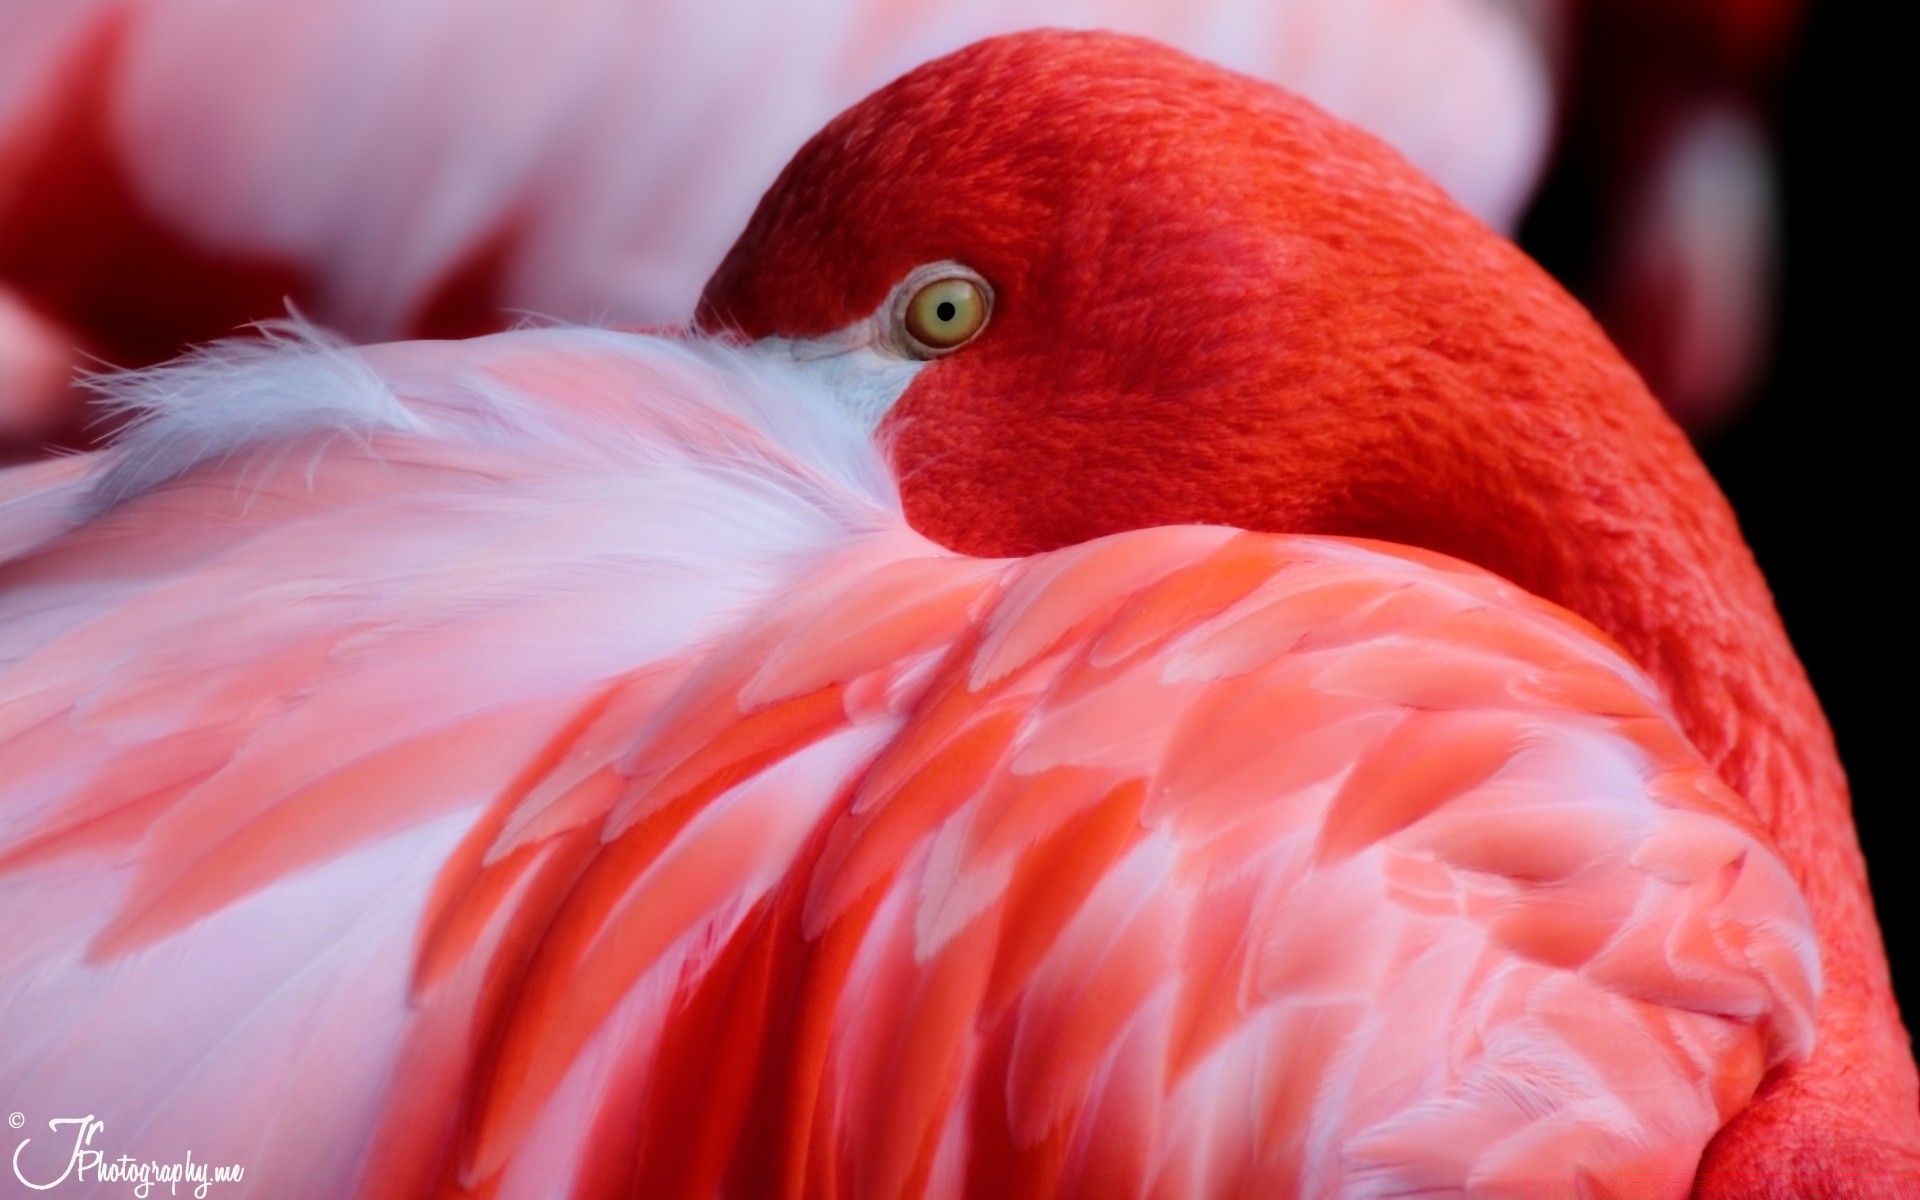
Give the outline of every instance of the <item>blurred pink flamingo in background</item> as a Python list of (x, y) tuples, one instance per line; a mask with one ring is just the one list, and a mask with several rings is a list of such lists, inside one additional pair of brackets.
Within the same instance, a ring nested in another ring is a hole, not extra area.
[(1557, 169), (1592, 193), (1583, 201), (1593, 221), (1566, 267), (1575, 285), (1678, 421), (1695, 433), (1711, 433), (1726, 425), (1763, 379), (1773, 341), (1782, 220), (1779, 171), (1773, 131), (1773, 96), (1788, 66), (1804, 16), (1801, 0), (1565, 0), (1552, 8), (1547, 40), (1558, 63), (1563, 118)]
[[(281, 0), (270, 5), (211, 0), (0, 0), (0, 294), (36, 318), (0, 344), (0, 436), (41, 437), (53, 412), (43, 361), (79, 350), (120, 366), (142, 366), (296, 304), (311, 318), (356, 340), (479, 333), (509, 325), (519, 316), (647, 326), (684, 319), (701, 284), (781, 164), (828, 117), (903, 70), (981, 36), (1038, 24), (1099, 25), (1147, 35), (1293, 88), (1389, 140), (1491, 224), (1510, 228), (1530, 192), (1550, 131), (1550, 84), (1538, 46), (1520, 18), (1495, 0), (1036, 0), (963, 5), (582, 0)], [(995, 120), (995, 96), (972, 97), (981, 121)]]
[(205, 0), (3, 0), (0, 28), (0, 441), (84, 440), (66, 378), (90, 357), (139, 366), (282, 310), (284, 298), (355, 338), (475, 333), (508, 325), (517, 313), (634, 325), (677, 320), (752, 199), (807, 130), (887, 77), (975, 37), (1032, 24), (1091, 24), (1144, 33), (1293, 88), (1389, 140), (1497, 229), (1515, 227), (1559, 122), (1569, 159), (1605, 214), (1576, 282), (1678, 420), (1699, 432), (1725, 424), (1767, 363), (1780, 218), (1765, 101), (1797, 28), (1797, 0), (1536, 0), (1219, 0), (1207, 5), (1056, 0), (1020, 5), (661, 6), (585, 0), (254, 5)]
[[(511, 323), (518, 314), (625, 325), (678, 321), (779, 165), (826, 118), (904, 69), (981, 36), (1034, 24), (1094, 24), (1149, 35), (1291, 87), (1387, 138), (1492, 224), (1510, 227), (1530, 191), (1550, 129), (1549, 83), (1536, 45), (1517, 16), (1491, 0), (1222, 0), (1203, 4), (1056, 0), (978, 5), (711, 3), (628, 4), (625, 0), (230, 3), (223, 0), (0, 1), (0, 285), (64, 354), (72, 344), (121, 366), (145, 365), (296, 303), (314, 320), (358, 339), (479, 333)], [(45, 424), (40, 348), (0, 359), (0, 433)], [(980, 120), (994, 120), (994, 96), (979, 96)]]

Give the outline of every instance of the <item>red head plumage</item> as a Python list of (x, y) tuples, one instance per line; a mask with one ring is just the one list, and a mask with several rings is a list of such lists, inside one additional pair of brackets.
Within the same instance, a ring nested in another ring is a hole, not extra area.
[(820, 335), (865, 315), (916, 265), (950, 258), (982, 272), (996, 291), (992, 330), (918, 379), (889, 419), (910, 513), (929, 534), (972, 552), (1023, 553), (1141, 524), (1198, 521), (1393, 538), (1471, 557), (1558, 598), (1560, 564), (1525, 563), (1554, 539), (1532, 519), (1524, 537), (1492, 539), (1473, 517), (1492, 506), (1540, 508), (1541, 492), (1583, 485), (1564, 460), (1592, 454), (1589, 425), (1632, 426), (1636, 452), (1669, 460), (1711, 494), (1684, 444), (1584, 312), (1510, 243), (1481, 226), (1384, 145), (1285, 92), (1138, 39), (1053, 32), (987, 41), (902, 79), (833, 123), (793, 161), (707, 289), (701, 321), (754, 335)]

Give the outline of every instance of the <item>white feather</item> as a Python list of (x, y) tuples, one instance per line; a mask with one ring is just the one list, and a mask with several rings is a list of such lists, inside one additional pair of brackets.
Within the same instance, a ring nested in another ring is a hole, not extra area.
[(149, 490), (204, 461), (222, 459), (246, 447), (319, 433), (365, 436), (379, 429), (421, 431), (425, 425), (402, 405), (354, 347), (296, 316), (258, 323), (258, 337), (231, 338), (191, 350), (182, 357), (154, 367), (95, 375), (85, 383), (102, 397), (106, 413), (130, 419), (116, 441), (110, 467), (95, 480), (91, 502), (100, 511)]
[[(612, 351), (643, 365), (658, 388), (631, 388), (631, 412), (581, 412), (527, 397), (476, 370), (459, 371), (453, 385), (409, 388), (403, 397), (370, 359), (416, 358), (421, 351), (409, 345), (363, 350), (295, 316), (258, 324), (258, 336), (222, 340), (155, 367), (97, 375), (89, 383), (114, 414), (129, 417), (89, 495), (95, 512), (114, 507), (206, 463), (271, 446), (281, 449), (302, 438), (367, 437), (382, 431), (419, 433), (478, 446), (524, 448), (530, 441), (601, 457), (612, 454), (634, 468), (697, 467), (737, 469), (790, 488), (855, 526), (900, 508), (890, 469), (871, 442), (866, 413), (851, 412), (835, 391), (840, 378), (817, 378), (804, 359), (712, 341), (582, 328), (523, 330), (472, 343), (512, 348), (536, 337), (547, 347)], [(637, 433), (659, 422), (724, 440), (733, 451), (704, 464), (686, 458), (683, 444)], [(759, 437), (737, 437), (735, 426)]]

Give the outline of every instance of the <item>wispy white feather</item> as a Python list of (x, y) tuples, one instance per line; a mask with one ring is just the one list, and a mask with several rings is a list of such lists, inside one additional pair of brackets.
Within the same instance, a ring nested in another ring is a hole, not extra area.
[[(411, 388), (384, 375), (373, 360), (406, 353), (406, 347), (357, 348), (296, 316), (259, 324), (256, 335), (215, 342), (160, 366), (98, 375), (88, 382), (126, 420), (87, 496), (90, 514), (114, 507), (208, 462), (226, 461), (245, 454), (278, 455), (302, 439), (367, 438), (380, 433), (407, 433), (464, 444), (586, 456), (604, 471), (609, 458), (636, 472), (667, 466), (745, 473), (747, 487), (772, 485), (801, 495), (811, 505), (857, 527), (900, 510), (894, 479), (866, 429), (837, 402), (823, 381), (767, 357), (716, 341), (580, 328), (531, 330), (491, 338), (502, 347), (536, 336), (558, 351), (609, 352), (644, 366), (651, 386), (631, 391), (631, 409), (565, 408), (528, 398), (515, 386), (474, 367), (431, 387)], [(698, 436), (718, 450), (699, 463), (686, 460), (686, 443)], [(663, 427), (683, 436), (661, 439)]]
[(258, 323), (258, 336), (231, 338), (193, 349), (178, 359), (149, 368), (111, 372), (90, 377), (85, 384), (102, 397), (107, 414), (129, 420), (115, 441), (110, 466), (96, 478), (88, 500), (94, 509), (103, 510), (150, 489), (206, 461), (226, 458), (246, 447), (291, 440), (314, 433), (366, 435), (378, 430), (424, 430), (424, 424), (403, 405), (354, 347), (296, 316)]

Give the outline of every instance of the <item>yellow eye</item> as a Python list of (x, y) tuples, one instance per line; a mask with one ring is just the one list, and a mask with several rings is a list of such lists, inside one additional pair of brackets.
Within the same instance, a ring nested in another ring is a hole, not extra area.
[(926, 350), (935, 353), (949, 351), (971, 340), (985, 325), (988, 314), (988, 298), (981, 285), (971, 278), (947, 277), (928, 282), (911, 295), (904, 312), (905, 330), (914, 342)]

